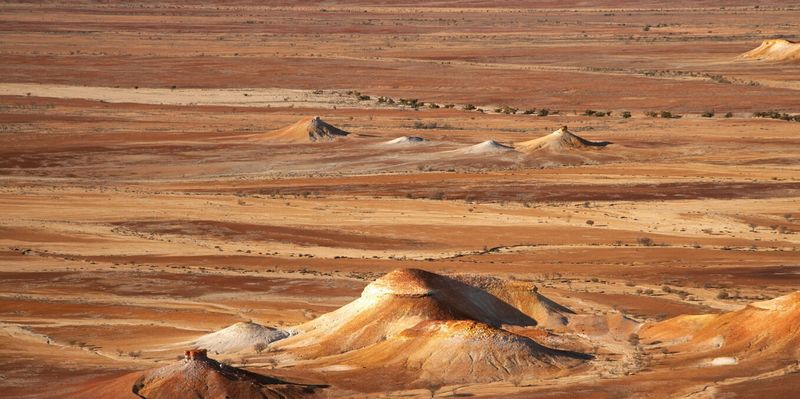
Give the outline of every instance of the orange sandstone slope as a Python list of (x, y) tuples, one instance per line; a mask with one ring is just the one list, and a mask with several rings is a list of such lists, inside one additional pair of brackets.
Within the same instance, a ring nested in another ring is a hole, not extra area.
[(500, 381), (516, 375), (541, 376), (551, 376), (584, 364), (591, 357), (579, 353), (556, 350), (544, 346), (527, 337), (471, 320), (433, 320), (422, 322), (411, 328), (404, 330), (399, 334), (373, 345), (339, 355), (325, 358), (315, 363), (316, 367), (343, 370), (385, 370), (401, 379), (401, 375), (413, 375), (406, 384), (412, 385), (426, 381), (439, 381), (450, 384)]
[(395, 336), (423, 321), (436, 320), (472, 320), (495, 326), (506, 324), (525, 326), (534, 326), (537, 322), (526, 314), (487, 292), (451, 278), (416, 269), (400, 269), (391, 272), (368, 285), (358, 299), (332, 312), (294, 328), (295, 334), (272, 345), (281, 349), (294, 349), (293, 354), (304, 359), (337, 354), (365, 347)]
[(332, 141), (336, 139), (346, 137), (349, 133), (330, 124), (322, 120), (319, 116), (309, 118), (305, 118), (287, 127), (261, 135), (255, 136), (254, 139), (261, 141), (279, 143), (302, 143)]
[(536, 321), (537, 326), (552, 329), (560, 328), (569, 324), (570, 320), (576, 314), (570, 309), (557, 303), (538, 292), (538, 287), (533, 283), (521, 281), (506, 281), (492, 277), (484, 276), (456, 276), (455, 278), (467, 284), (485, 291), (516, 308)]
[(766, 301), (752, 303), (740, 310), (721, 314), (680, 316), (643, 327), (639, 334), (645, 341), (658, 342), (673, 348), (677, 351), (690, 353), (693, 358), (704, 358), (710, 362), (719, 357), (729, 357), (731, 363), (747, 359), (766, 358), (773, 360), (797, 361), (800, 357), (800, 291), (791, 294)]
[(800, 62), (800, 43), (798, 43), (783, 39), (773, 39), (769, 40), (764, 40), (760, 46), (739, 56), (739, 59), (778, 62)]
[(315, 388), (310, 386), (290, 384), (276, 379), (222, 364), (207, 357), (202, 350), (186, 351), (186, 358), (174, 364), (138, 373), (133, 373), (114, 379), (94, 384), (66, 395), (72, 398), (92, 398), (96, 397), (166, 399), (200, 398), (209, 399), (235, 398), (240, 399), (288, 398), (306, 398), (315, 396)]
[[(504, 295), (500, 280), (473, 278), (474, 282), (491, 288), (498, 296), (463, 281), (416, 269), (398, 269), (367, 285), (360, 298), (341, 308), (295, 328), (297, 334), (272, 344), (290, 359), (305, 359), (304, 366), (327, 370), (348, 371), (384, 369), (405, 383), (434, 379), (450, 383), (463, 382), (496, 381), (521, 373), (550, 374), (584, 364), (590, 357), (579, 353), (549, 349), (530, 338), (502, 329), (511, 326), (520, 328), (537, 326), (537, 321), (532, 315), (547, 318), (549, 323), (562, 323), (560, 311), (567, 315), (569, 310), (539, 296), (532, 287), (521, 283)], [(529, 314), (512, 306), (506, 299), (522, 306)]]

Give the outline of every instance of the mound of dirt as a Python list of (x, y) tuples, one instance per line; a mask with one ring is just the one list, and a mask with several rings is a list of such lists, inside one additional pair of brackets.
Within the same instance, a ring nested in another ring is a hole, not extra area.
[(288, 332), (282, 330), (264, 326), (250, 322), (239, 322), (223, 329), (203, 336), (188, 345), (206, 349), (210, 352), (218, 354), (231, 353), (247, 349), (251, 349), (258, 344), (269, 344), (289, 336)]
[(458, 280), (470, 285), (481, 289), (495, 296), (501, 300), (518, 309), (536, 321), (538, 326), (553, 329), (567, 325), (570, 319), (575, 313), (570, 309), (557, 303), (538, 292), (538, 288), (533, 283), (520, 281), (506, 281), (492, 277), (484, 276), (456, 276)]
[(357, 300), (307, 323), (291, 329), (296, 335), (272, 344), (278, 349), (293, 349), (293, 356), (309, 358), (339, 354), (368, 346), (398, 335), (423, 321), (434, 320), (475, 320), (494, 326), (506, 325), (535, 326), (536, 321), (524, 313), (487, 292), (454, 279), (417, 269), (400, 269), (391, 272), (368, 285)]
[(264, 141), (280, 143), (298, 143), (317, 142), (332, 141), (336, 139), (346, 137), (349, 133), (323, 121), (318, 115), (314, 117), (303, 119), (285, 128), (267, 133), (258, 137), (259, 141)]
[(514, 147), (508, 146), (497, 142), (493, 140), (489, 140), (464, 148), (453, 151), (455, 152), (466, 155), (501, 154), (506, 153), (514, 151)]
[(719, 357), (730, 357), (737, 359), (764, 357), (775, 359), (800, 359), (800, 291), (772, 300), (752, 303), (740, 310), (721, 314), (693, 315), (680, 316), (643, 327), (639, 334), (641, 338), (651, 342), (659, 342), (680, 352), (688, 352), (694, 356), (711, 359)]
[(382, 143), (386, 145), (399, 146), (406, 146), (426, 143), (428, 140), (424, 138), (416, 136), (402, 136)]
[(448, 383), (477, 382), (487, 382), (507, 379), (511, 376), (524, 374), (543, 376), (580, 365), (590, 357), (581, 354), (554, 350), (543, 346), (528, 338), (472, 320), (432, 320), (422, 322), (389, 339), (365, 348), (325, 359), (323, 364), (338, 365), (355, 369), (359, 368), (413, 370), (423, 378), (430, 378)]
[(306, 398), (315, 396), (315, 387), (288, 383), (280, 380), (222, 364), (205, 356), (205, 350), (186, 351), (185, 359), (164, 367), (131, 374), (99, 383), (75, 393), (74, 398), (102, 397), (164, 399), (199, 398), (238, 398), (245, 399), (284, 398)]
[(798, 43), (783, 39), (772, 39), (770, 40), (764, 40), (760, 46), (754, 49), (740, 55), (739, 59), (777, 62), (800, 62), (800, 43)]
[(577, 150), (596, 149), (604, 147), (612, 143), (606, 141), (600, 142), (594, 142), (583, 138), (569, 131), (566, 125), (548, 135), (535, 139), (516, 144), (515, 146), (519, 151), (528, 153), (543, 150), (548, 150), (554, 152), (562, 152), (572, 150)]

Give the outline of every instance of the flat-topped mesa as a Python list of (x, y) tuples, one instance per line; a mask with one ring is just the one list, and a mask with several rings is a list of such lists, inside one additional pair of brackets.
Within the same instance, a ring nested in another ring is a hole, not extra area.
[(206, 349), (199, 349), (195, 348), (195, 349), (186, 350), (184, 354), (185, 358), (185, 360), (191, 361), (192, 360), (208, 360), (207, 351)]

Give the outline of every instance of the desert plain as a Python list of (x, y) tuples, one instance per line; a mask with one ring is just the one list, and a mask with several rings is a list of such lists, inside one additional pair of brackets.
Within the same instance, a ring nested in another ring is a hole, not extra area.
[(800, 390), (800, 64), (800, 6), (787, 2), (638, 1), (298, 1), (123, 2), (115, 1), (2, 2), (0, 15), (0, 389), (9, 398), (245, 397), (795, 398)]

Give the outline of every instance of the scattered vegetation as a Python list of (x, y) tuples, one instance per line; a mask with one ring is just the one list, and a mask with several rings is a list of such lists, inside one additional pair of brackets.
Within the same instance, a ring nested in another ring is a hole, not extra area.
[(509, 106), (502, 106), (504, 107), (496, 108), (494, 111), (498, 113), (511, 114), (515, 114), (518, 112), (518, 108), (514, 108)]
[(647, 237), (639, 237), (638, 239), (637, 237), (637, 242), (639, 245), (646, 246), (654, 246), (655, 244), (653, 240), (651, 238)]
[(398, 100), (398, 104), (412, 107), (413, 108), (418, 108), (425, 103), (420, 103), (418, 99), (409, 99), (401, 98)]
[(714, 117), (715, 113), (714, 111), (705, 111), (700, 115), (705, 118), (710, 118)]
[(624, 119), (630, 118), (631, 116), (631, 112), (627, 111), (623, 111), (621, 114), (621, 117)]
[(413, 125), (414, 129), (445, 129), (450, 128), (450, 125), (440, 124), (436, 122), (431, 122), (415, 121)]
[(391, 98), (382, 96), (377, 98), (377, 102), (379, 103), (390, 104), (395, 104), (395, 100), (394, 100)]
[(586, 116), (593, 116), (600, 117), (611, 116), (612, 112), (610, 111), (597, 111), (589, 109), (584, 112), (585, 117)]
[(762, 111), (758, 112), (754, 112), (752, 116), (759, 118), (763, 118), (778, 119), (786, 121), (791, 121), (800, 122), (800, 114), (792, 115), (787, 113), (783, 113), (776, 111)]

